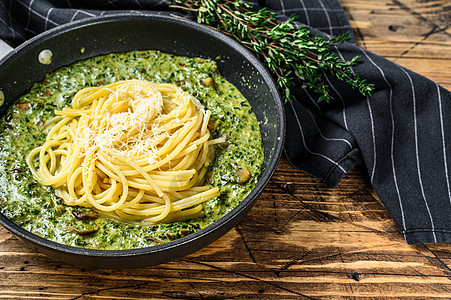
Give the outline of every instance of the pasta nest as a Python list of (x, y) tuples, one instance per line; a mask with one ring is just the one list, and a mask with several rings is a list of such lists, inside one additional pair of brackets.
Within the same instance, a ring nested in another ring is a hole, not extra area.
[(27, 158), (28, 165), (35, 178), (44, 185), (53, 187), (67, 205), (92, 207), (107, 216), (127, 222), (155, 223), (189, 219), (201, 215), (203, 210), (202, 203), (219, 195), (219, 189), (204, 184), (206, 172), (214, 156), (213, 144), (224, 142), (224, 138), (210, 139), (210, 133), (207, 128), (211, 112), (204, 109), (197, 99), (172, 84), (160, 84), (139, 80), (126, 80), (99, 87), (90, 87), (77, 92), (72, 101), (72, 106), (56, 112), (56, 117), (49, 121), (46, 127), (48, 131), (45, 143), (31, 151)]

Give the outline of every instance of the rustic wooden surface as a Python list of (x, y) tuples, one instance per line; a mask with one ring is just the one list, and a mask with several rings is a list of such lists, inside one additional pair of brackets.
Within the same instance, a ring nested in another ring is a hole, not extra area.
[[(250, 213), (240, 224), (213, 244), (190, 256), (160, 266), (133, 270), (91, 270), (59, 263), (29, 249), (4, 229), (0, 227), (0, 299), (140, 299), (144, 298), (211, 299), (245, 298), (258, 299), (307, 299), (418, 298), (451, 298), (451, 245), (435, 244), (409, 246), (405, 242), (371, 187), (365, 170), (357, 168), (347, 174), (338, 187), (333, 189), (297, 171), (282, 158), (275, 175)], [(426, 76), (451, 90), (451, 2), (446, 0), (341, 0), (362, 46)]]

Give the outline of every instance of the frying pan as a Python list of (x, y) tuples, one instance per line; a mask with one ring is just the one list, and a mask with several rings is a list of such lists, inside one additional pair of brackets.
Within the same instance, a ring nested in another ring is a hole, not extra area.
[[(83, 20), (56, 28), (35, 37), (17, 48), (0, 60), (0, 90), (4, 92), (5, 103), (0, 109), (0, 116), (4, 115), (7, 107), (19, 96), (29, 90), (34, 83), (43, 80), (46, 74), (81, 59), (116, 52), (139, 50), (158, 50), (180, 56), (202, 57), (216, 59), (219, 55), (218, 66), (221, 74), (230, 82), (236, 86), (249, 101), (259, 121), (264, 147), (264, 161), (261, 178), (254, 189), (235, 209), (213, 224), (193, 234), (171, 242), (151, 247), (126, 250), (96, 250), (73, 247), (53, 242), (26, 231), (0, 213), (0, 223), (21, 240), (35, 249), (55, 259), (71, 264), (96, 268), (126, 268), (150, 266), (176, 259), (194, 252), (209, 244), (227, 232), (242, 219), (254, 203), (275, 170), (282, 151), (285, 129), (285, 118), (281, 100), (270, 74), (252, 54), (235, 40), (212, 29), (184, 19), (167, 15), (153, 14), (143, 15), (118, 14)], [(46, 49), (53, 51), (53, 59), (50, 65), (39, 64), (38, 57), (39, 53)]]

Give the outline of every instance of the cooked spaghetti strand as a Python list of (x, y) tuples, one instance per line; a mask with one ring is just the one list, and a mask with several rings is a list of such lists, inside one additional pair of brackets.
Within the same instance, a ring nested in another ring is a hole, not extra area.
[(159, 84), (138, 80), (128, 80), (114, 83), (101, 87), (92, 87), (81, 90), (74, 96), (71, 107), (55, 112), (59, 116), (52, 121), (54, 125), (50, 131), (44, 144), (30, 152), (27, 158), (28, 165), (33, 174), (42, 184), (52, 186), (67, 205), (78, 205), (92, 207), (110, 217), (128, 222), (152, 223), (186, 219), (198, 216), (202, 209), (202, 203), (219, 195), (219, 189), (208, 186), (201, 186), (205, 174), (213, 156), (212, 144), (221, 142), (221, 139), (211, 140), (207, 126), (211, 113), (204, 110), (198, 100), (174, 85), (168, 84)]

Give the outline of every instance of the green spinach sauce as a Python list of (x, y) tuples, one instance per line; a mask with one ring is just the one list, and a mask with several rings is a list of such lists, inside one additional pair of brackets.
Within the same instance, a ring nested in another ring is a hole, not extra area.
[[(47, 75), (43, 81), (35, 84), (29, 92), (21, 97), (10, 107), (0, 123), (0, 211), (7, 217), (25, 229), (44, 238), (68, 245), (87, 248), (111, 250), (139, 248), (161, 244), (193, 233), (217, 221), (240, 203), (255, 186), (259, 178), (264, 157), (259, 125), (250, 105), (237, 89), (220, 75), (215, 61), (199, 58), (179, 57), (155, 51), (135, 51), (137, 52), (118, 53), (90, 58), (59, 69)], [(52, 188), (43, 186), (34, 179), (26, 164), (25, 159), (29, 152), (46, 139), (45, 123), (54, 116), (54, 111), (70, 105), (72, 97), (78, 91), (89, 86), (103, 85), (126, 79), (140, 79), (155, 82), (173, 83), (197, 97), (205, 107), (212, 112), (212, 121), (209, 128), (213, 136), (228, 136), (226, 145), (215, 146), (216, 157), (210, 168), (207, 178), (210, 185), (219, 187), (221, 195), (204, 204), (204, 216), (187, 221), (153, 225), (149, 226), (122, 223), (102, 216), (92, 220), (83, 220), (75, 216), (81, 213), (93, 213), (90, 209), (78, 207), (67, 206), (56, 196)], [(242, 169), (249, 170), (250, 176), (244, 183), (239, 174)], [(76, 232), (82, 232), (90, 234), (82, 235)]]

